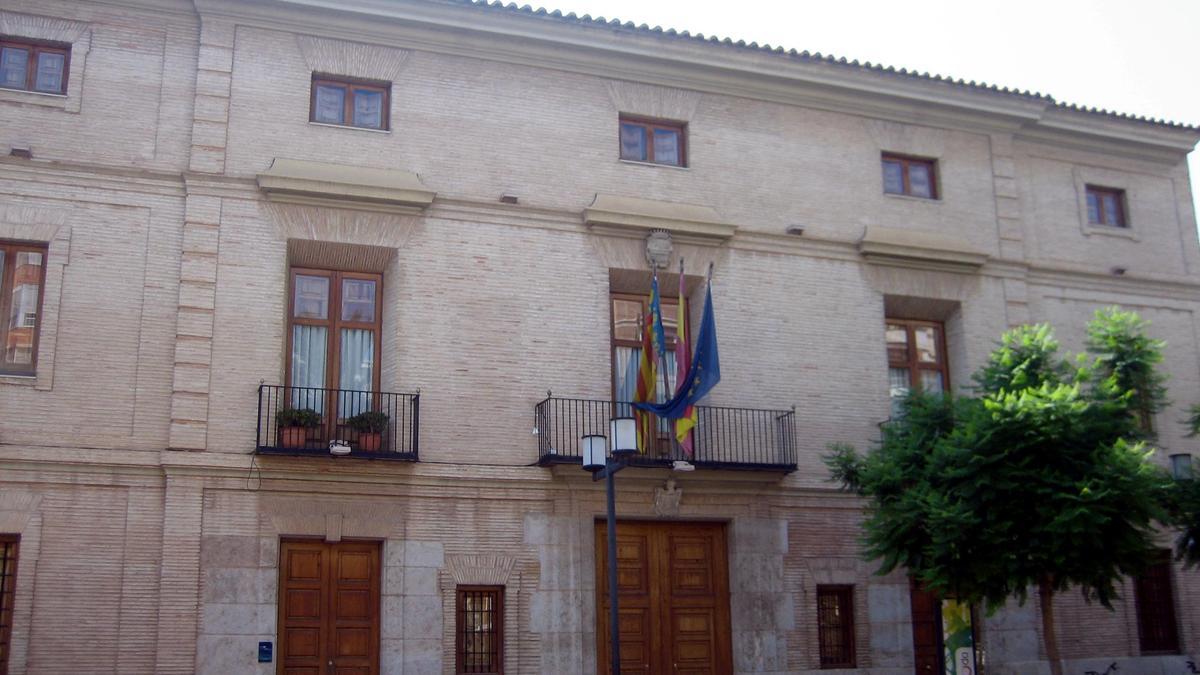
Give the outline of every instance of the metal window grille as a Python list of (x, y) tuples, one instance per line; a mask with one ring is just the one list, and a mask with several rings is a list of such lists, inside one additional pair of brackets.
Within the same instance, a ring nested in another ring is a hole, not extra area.
[(817, 586), (818, 624), (820, 662), (821, 668), (844, 667), (855, 667), (853, 599), (853, 586)]
[(7, 673), (12, 629), (14, 596), (18, 548), (18, 541), (16, 536), (0, 536), (0, 675)]
[(503, 586), (460, 586), (457, 591), (457, 631), (457, 674), (469, 674), (503, 675)]
[(1140, 643), (1142, 653), (1179, 653), (1179, 645), (1171, 578), (1170, 551), (1161, 551), (1159, 561), (1147, 568), (1143, 574), (1135, 580), (1135, 593)]

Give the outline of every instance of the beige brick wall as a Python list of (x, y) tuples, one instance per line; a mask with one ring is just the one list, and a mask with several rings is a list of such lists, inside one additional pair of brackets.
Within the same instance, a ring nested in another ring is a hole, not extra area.
[[(291, 22), (239, 19), (179, 0), (123, 4), (0, 0), (0, 26), (71, 40), (76, 71), (66, 98), (0, 91), (0, 237), (50, 243), (38, 378), (0, 378), (0, 532), (22, 533), (11, 672), (164, 672), (252, 672), (255, 642), (273, 638), (279, 536), (364, 537), (385, 542), (383, 672), (447, 672), (452, 666), (453, 585), (489, 564), (510, 588), (507, 663), (510, 672), (593, 672), (596, 663), (592, 520), (603, 510), (602, 493), (579, 472), (538, 468), (531, 410), (545, 394), (602, 399), (611, 395), (607, 300), (614, 271), (646, 271), (642, 240), (593, 232), (580, 215), (597, 193), (709, 205), (740, 230), (728, 243), (675, 240), (696, 289), (705, 263), (715, 262), (714, 290), (724, 378), (709, 400), (716, 405), (797, 410), (799, 470), (782, 480), (686, 474), (681, 517), (728, 521), (734, 572), (735, 659), (739, 672), (805, 672), (818, 666), (814, 610), (816, 583), (855, 583), (860, 664), (866, 673), (911, 671), (906, 580), (878, 577), (856, 555), (857, 502), (832, 492), (819, 456), (833, 440), (869, 447), (888, 411), (882, 329), (886, 302), (917, 297), (946, 321), (953, 384), (961, 390), (1004, 328), (1031, 320), (1055, 323), (1066, 350), (1081, 348), (1084, 322), (1096, 308), (1116, 303), (1141, 311), (1167, 346), (1172, 404), (1157, 420), (1167, 452), (1197, 452), (1176, 421), (1200, 395), (1200, 251), (1182, 154), (1126, 142), (1123, 152), (1031, 141), (973, 115), (913, 117), (885, 106), (794, 105), (781, 95), (746, 97), (731, 86), (688, 87), (634, 70), (616, 76), (582, 60), (547, 68), (502, 49), (487, 55), (446, 44), (398, 21), (382, 37), (358, 18), (285, 9)], [(382, 246), (395, 251), (384, 273), (383, 388), (422, 392), (420, 464), (253, 457), (257, 385), (284, 381), (288, 239)], [(278, 156), (413, 171), (439, 196), (425, 212), (405, 215), (268, 203), (252, 179)], [(306, 119), (313, 70), (393, 81), (390, 133), (315, 126)], [(974, 274), (867, 264), (853, 247), (868, 226), (957, 236), (993, 258)], [(1124, 603), (1112, 615), (1064, 597), (1059, 611), (1070, 659), (1136, 655), (1136, 622)], [(673, 169), (617, 161), (617, 114), (624, 112), (688, 121), (689, 168)], [(986, 622), (982, 632), (997, 673), (1040, 669), (1035, 610), (1013, 608)], [(883, 195), (878, 160), (882, 150), (937, 158), (942, 199), (931, 201)], [(1126, 189), (1132, 228), (1121, 236), (1085, 225), (1081, 189), (1093, 183)], [(620, 513), (650, 519), (660, 473), (622, 474)], [(1184, 608), (1180, 625), (1186, 651), (1200, 649), (1200, 628)], [(1200, 598), (1189, 574), (1178, 574), (1181, 609)], [(33, 161), (5, 156), (15, 145), (32, 147)], [(746, 618), (770, 596), (770, 616)], [(497, 203), (503, 193), (520, 197), (517, 207)], [(566, 623), (547, 625), (546, 607)]]

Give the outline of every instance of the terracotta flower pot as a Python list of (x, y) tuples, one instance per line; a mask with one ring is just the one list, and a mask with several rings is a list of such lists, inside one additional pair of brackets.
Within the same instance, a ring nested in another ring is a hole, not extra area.
[(375, 452), (379, 451), (382, 445), (382, 434), (377, 432), (361, 432), (358, 438), (358, 445), (360, 450), (366, 452)]
[(307, 439), (307, 431), (306, 427), (292, 426), (280, 428), (279, 433), (281, 443), (284, 448), (301, 448), (305, 446)]

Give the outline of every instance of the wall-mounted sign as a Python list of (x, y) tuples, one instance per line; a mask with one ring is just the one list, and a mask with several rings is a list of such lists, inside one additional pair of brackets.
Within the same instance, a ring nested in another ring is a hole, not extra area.
[(263, 663), (270, 663), (273, 659), (273, 643), (270, 641), (260, 641), (258, 644), (258, 662)]

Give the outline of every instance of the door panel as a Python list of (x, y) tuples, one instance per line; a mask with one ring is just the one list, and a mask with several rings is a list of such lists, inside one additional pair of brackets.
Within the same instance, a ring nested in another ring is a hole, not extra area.
[[(724, 530), (721, 524), (624, 522), (617, 524), (618, 587), (620, 606), (621, 669), (630, 673), (693, 673), (697, 675), (714, 675), (732, 672), (729, 623), (728, 577)], [(606, 570), (607, 547), (605, 524), (601, 521), (596, 528), (598, 619), (598, 672), (607, 672), (609, 652), (607, 575)]]
[(731, 671), (731, 649), (728, 639), (730, 632), (727, 558), (723, 526), (711, 524), (684, 524), (664, 531), (665, 552), (659, 577), (667, 581), (665, 608), (670, 633), (664, 641), (664, 664), (671, 672), (706, 675)]
[(280, 639), (278, 671), (287, 675), (373, 675), (378, 672), (380, 553), (378, 543), (349, 542), (285, 541), (280, 548)]
[(328, 564), (328, 550), (321, 542), (284, 542), (280, 550), (280, 587), (281, 591), (279, 669), (289, 675), (316, 675), (323, 667), (322, 657), (326, 649), (323, 627), (325, 611), (323, 582)]

